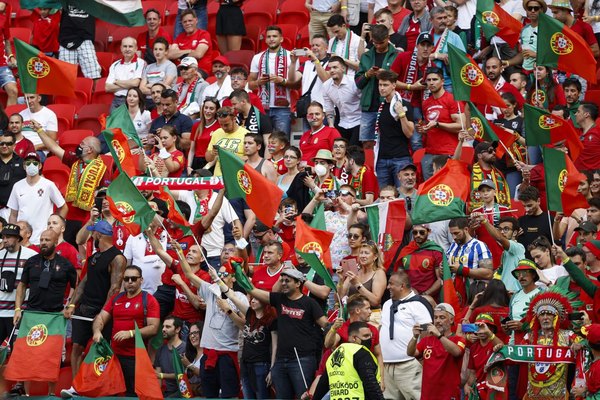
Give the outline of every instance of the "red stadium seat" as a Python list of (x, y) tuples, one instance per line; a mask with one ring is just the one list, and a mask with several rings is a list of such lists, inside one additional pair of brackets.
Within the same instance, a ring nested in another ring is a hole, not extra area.
[(97, 58), (102, 70), (102, 77), (107, 77), (108, 75), (109, 69), (112, 64), (117, 58), (115, 54), (108, 52), (96, 52)]
[(58, 119), (59, 133), (63, 131), (71, 129), (73, 127), (76, 108), (73, 104), (51, 104), (46, 106), (55, 113)]
[(304, 14), (308, 17), (310, 17), (310, 13), (303, 2), (295, 0), (284, 0), (279, 7), (278, 13), (282, 14), (286, 12), (299, 12)]
[(70, 175), (70, 170), (58, 157), (54, 156), (49, 156), (45, 161), (43, 167), (43, 173), (45, 177), (55, 183), (63, 195), (65, 194), (65, 190), (68, 183), (69, 173)]
[[(166, 17), (164, 20), (164, 24), (167, 25), (173, 25), (175, 24), (178, 11), (178, 5), (177, 1), (173, 1), (168, 7), (167, 5), (166, 13)], [(172, 35), (175, 31), (169, 31)]]
[(105, 52), (108, 44), (108, 37), (110, 34), (109, 29), (107, 25), (103, 24), (96, 23), (95, 33), (95, 37), (94, 42), (96, 52)]
[(106, 78), (102, 78), (97, 81), (95, 90), (92, 96), (92, 103), (102, 103), (110, 105), (114, 97), (113, 93), (106, 92), (105, 89)]
[(298, 33), (298, 38), (296, 44), (296, 48), (303, 48), (305, 47), (310, 48), (310, 37), (308, 27), (308, 25), (306, 25), (301, 28), (300, 29)]
[(31, 18), (32, 11), (22, 9), (18, 11), (17, 10), (13, 25), (15, 27), (19, 27), (32, 29), (33, 27), (33, 22)]
[(277, 18), (277, 24), (294, 24), (299, 27), (307, 26), (311, 18), (306, 13), (294, 11), (282, 11)]
[(13, 42), (15, 38), (23, 41), (27, 43), (31, 43), (32, 34), (32, 30), (30, 28), (18, 27), (11, 27), (10, 30), (11, 42)]
[(244, 17), (245, 25), (248, 26), (255, 25), (260, 27), (262, 32), (268, 26), (274, 24), (274, 18), (272, 14), (266, 11), (253, 11), (244, 13)]
[(227, 52), (224, 56), (228, 59), (232, 67), (239, 66), (244, 66), (249, 72), (251, 62), (255, 52), (251, 50), (240, 50), (236, 51), (231, 51)]
[(138, 27), (120, 27), (111, 32), (112, 41), (108, 42), (106, 50), (116, 55), (116, 59), (121, 58), (121, 53), (120, 46), (122, 39), (126, 37), (130, 37), (137, 38), (138, 34), (146, 31), (148, 27), (144, 26), (140, 26)]
[(9, 116), (15, 113), (19, 113), (21, 111), (27, 108), (27, 105), (23, 104), (14, 104), (16, 105), (11, 105), (6, 107), (5, 109), (5, 113)]
[(61, 147), (66, 150), (74, 150), (81, 142), (85, 138), (90, 136), (94, 136), (93, 131), (85, 129), (73, 129), (60, 132), (58, 136), (58, 142)]
[(108, 115), (110, 106), (107, 104), (87, 104), (77, 111), (77, 116), (74, 127), (76, 129), (85, 129), (93, 131), (94, 135), (98, 135), (102, 129), (101, 124), (98, 118), (103, 114)]
[[(248, 14), (257, 12), (264, 13), (268, 13), (271, 17), (271, 21), (275, 21), (276, 19), (278, 3), (274, 1), (255, 0), (253, 1), (245, 1), (242, 7), (245, 19)], [(245, 24), (248, 25), (247, 19)]]
[(212, 18), (216, 17), (216, 15), (219, 9), (220, 5), (218, 1), (212, 1), (212, 0), (208, 2), (207, 7), (207, 13), (209, 20), (212, 16)]
[(62, 96), (54, 96), (54, 104), (75, 104), (77, 111), (84, 105), (89, 103), (92, 96), (92, 92), (94, 81), (91, 79), (83, 77), (78, 77), (76, 81), (76, 85), (75, 89), (76, 99), (70, 97)]

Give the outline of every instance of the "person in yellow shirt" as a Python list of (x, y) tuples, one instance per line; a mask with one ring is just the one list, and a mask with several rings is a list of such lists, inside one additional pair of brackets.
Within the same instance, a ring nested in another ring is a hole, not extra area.
[(221, 168), (218, 156), (217, 147), (221, 148), (236, 154), (238, 157), (243, 158), (244, 154), (244, 140), (245, 136), (248, 132), (248, 130), (238, 125), (236, 121), (236, 112), (234, 108), (229, 106), (219, 108), (216, 115), (221, 127), (213, 133), (205, 156), (208, 163), (217, 160), (214, 173), (214, 176), (222, 176)]

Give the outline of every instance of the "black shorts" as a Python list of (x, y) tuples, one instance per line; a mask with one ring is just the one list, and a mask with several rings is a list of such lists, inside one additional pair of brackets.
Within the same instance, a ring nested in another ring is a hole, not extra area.
[(242, 11), (240, 7), (232, 5), (221, 5), (216, 16), (216, 35), (239, 35), (243, 36), (246, 35), (246, 30)]
[[(93, 336), (92, 321), (84, 321), (79, 319), (71, 318), (72, 330), (72, 343), (82, 345), (80, 346), (86, 347), (88, 342)], [(94, 318), (100, 311), (91, 314), (88, 310), (85, 310), (85, 306), (81, 304), (74, 312), (74, 316), (81, 316), (89, 318)], [(104, 328), (102, 332), (105, 339), (110, 342), (111, 336), (112, 324), (110, 321)], [(84, 307), (84, 313), (81, 309), (82, 306)]]

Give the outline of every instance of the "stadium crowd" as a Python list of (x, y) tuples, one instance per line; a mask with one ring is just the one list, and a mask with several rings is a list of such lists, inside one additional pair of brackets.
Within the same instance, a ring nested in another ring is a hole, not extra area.
[[(600, 189), (599, 87), (574, 72), (537, 64), (538, 32), (539, 15), (546, 13), (579, 35), (595, 57), (599, 57), (600, 6), (596, 0), (499, 0), (496, 5), (522, 25), (518, 44), (512, 47), (501, 35), (486, 37), (477, 13), (484, 0), (286, 0), (273, 7), (276, 0), (181, 0), (144, 8), (146, 27), (116, 28), (109, 41), (103, 42), (106, 24), (70, 0), (61, 8), (21, 9), (16, 1), (0, 1), (0, 85), (3, 91), (0, 117), (0, 340), (11, 346), (28, 311), (62, 312), (68, 322), (66, 365), (76, 377), (91, 343), (109, 342), (121, 366), (128, 396), (136, 396), (136, 322), (165, 397), (184, 397), (172, 357), (178, 355), (194, 397), (264, 399), (324, 398), (345, 399), (560, 399), (600, 397)], [(283, 192), (274, 221), (260, 221), (256, 209), (223, 189), (197, 188), (139, 191), (156, 215), (133, 234), (113, 202), (110, 185), (119, 174), (111, 143), (100, 131), (111, 123), (126, 132), (133, 162), (140, 176), (242, 179), (225, 176), (219, 151), (229, 151)], [(566, 214), (550, 208), (544, 148), (527, 143), (526, 103), (563, 119), (578, 133), (581, 150), (576, 157), (568, 140), (548, 144), (573, 158), (581, 206)], [(10, 27), (18, 22), (31, 29), (26, 41), (46, 55), (78, 66), (76, 99), (21, 91)], [(469, 164), (464, 213), (444, 220), (429, 220), (414, 206), (424, 197), (441, 195), (418, 189), (457, 162)], [(471, 56), (504, 102), (504, 107), (455, 100), (449, 61), (449, 44)], [(553, 356), (516, 360), (497, 367), (490, 357), (523, 349), (522, 344), (548, 348)], [(249, 4), (292, 14), (293, 30), (274, 15), (252, 41), (255, 26)], [(472, 119), (476, 111), (515, 140), (509, 145), (484, 139)], [(329, 242), (299, 241), (299, 227), (307, 225), (330, 234)], [(9, 382), (8, 395), (33, 394), (31, 382)], [(326, 278), (296, 251), (317, 253), (327, 272)], [(48, 382), (48, 392), (77, 397), (77, 388)], [(385, 235), (385, 225), (400, 212), (401, 229)], [(308, 26), (306, 41), (285, 34)]]

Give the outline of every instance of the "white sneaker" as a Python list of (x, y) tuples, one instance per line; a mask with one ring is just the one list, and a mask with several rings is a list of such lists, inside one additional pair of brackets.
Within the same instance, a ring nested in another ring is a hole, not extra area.
[(78, 396), (78, 394), (73, 387), (68, 388), (70, 389), (65, 389), (61, 390), (61, 398), (67, 399), (76, 396)]

